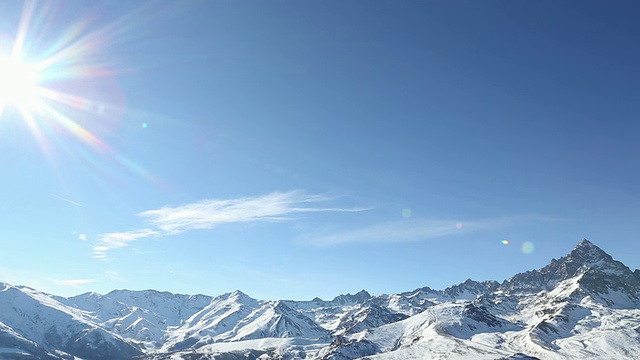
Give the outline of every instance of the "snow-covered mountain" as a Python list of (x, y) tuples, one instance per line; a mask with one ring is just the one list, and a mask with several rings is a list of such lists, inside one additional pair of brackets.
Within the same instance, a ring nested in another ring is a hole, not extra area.
[(329, 336), (329, 332), (321, 327), (315, 322), (298, 311), (292, 309), (281, 301), (261, 301), (254, 299), (239, 291), (222, 295), (213, 299), (210, 304), (192, 316), (181, 326), (170, 329), (170, 335), (162, 349), (166, 351), (172, 351), (198, 348), (211, 343), (240, 341), (244, 340), (268, 338), (287, 338), (302, 337), (316, 340)]
[(404, 320), (352, 335), (323, 349), (319, 354), (322, 359), (347, 359), (363, 357), (370, 359), (495, 359), (528, 358), (551, 359), (640, 359), (640, 311), (638, 271), (633, 272), (587, 240), (582, 240), (570, 254), (552, 262), (541, 269), (518, 274), (485, 293), (472, 300), (445, 301), (429, 307), (422, 312)]
[(96, 359), (128, 359), (143, 353), (140, 347), (132, 341), (110, 332), (95, 323), (91, 313), (62, 304), (51, 296), (26, 287), (17, 287), (6, 284), (0, 284), (0, 332), (3, 343), (0, 353), (3, 358), (73, 358), (73, 356)]
[(60, 302), (68, 306), (91, 313), (93, 321), (108, 330), (123, 337), (144, 343), (146, 347), (159, 347), (164, 343), (168, 334), (167, 329), (172, 326), (179, 326), (188, 318), (201, 310), (211, 302), (212, 297), (201, 295), (184, 295), (150, 290), (140, 291), (116, 290), (104, 295), (93, 293), (87, 293), (69, 298), (54, 297)]
[(398, 294), (371, 295), (363, 290), (355, 294), (340, 295), (331, 300), (314, 299), (309, 301), (267, 301), (255, 299), (239, 291), (213, 297), (202, 295), (183, 295), (151, 290), (141, 291), (116, 290), (104, 295), (88, 293), (68, 298), (49, 295), (29, 288), (0, 283), (0, 359), (331, 359), (572, 359), (640, 359), (640, 270), (633, 271), (587, 240), (582, 240), (568, 255), (552, 261), (545, 267), (516, 275), (504, 282), (468, 280), (443, 290), (436, 290), (426, 287)]

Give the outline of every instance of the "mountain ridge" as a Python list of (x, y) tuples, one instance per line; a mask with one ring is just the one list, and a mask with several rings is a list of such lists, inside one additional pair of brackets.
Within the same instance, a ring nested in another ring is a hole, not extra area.
[(206, 359), (216, 354), (232, 359), (242, 358), (244, 349), (251, 349), (250, 355), (261, 359), (415, 359), (440, 357), (467, 359), (567, 359), (575, 351), (583, 358), (640, 356), (640, 270), (633, 271), (584, 238), (565, 256), (552, 260), (544, 267), (517, 274), (502, 282), (466, 280), (441, 290), (424, 287), (397, 294), (370, 295), (365, 289), (353, 294), (341, 294), (330, 300), (258, 300), (238, 290), (216, 296), (177, 294), (152, 290), (115, 290), (103, 295), (90, 292), (67, 298), (46, 294), (30, 288), (0, 283), (0, 357), (12, 359), (71, 359), (75, 356), (87, 359)]

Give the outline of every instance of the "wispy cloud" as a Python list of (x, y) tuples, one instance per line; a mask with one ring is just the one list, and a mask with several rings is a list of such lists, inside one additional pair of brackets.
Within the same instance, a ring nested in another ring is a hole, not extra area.
[(81, 285), (95, 282), (95, 280), (93, 279), (69, 279), (65, 280), (54, 280), (52, 281), (60, 285), (71, 287), (79, 288), (80, 286)]
[(318, 207), (312, 205), (330, 200), (331, 198), (320, 195), (310, 195), (295, 191), (290, 192), (277, 192), (257, 197), (249, 197), (225, 200), (205, 200), (190, 204), (177, 207), (164, 207), (159, 209), (144, 211), (138, 215), (148, 219), (150, 223), (166, 233), (178, 233), (189, 230), (200, 229), (209, 229), (227, 223), (262, 221), (280, 221), (287, 220), (290, 215), (297, 213), (325, 211), (359, 211), (366, 210), (361, 208), (353, 209)]
[(147, 237), (173, 235), (192, 230), (201, 229), (210, 229), (224, 224), (245, 222), (268, 221), (276, 222), (290, 220), (297, 214), (315, 212), (356, 212), (368, 210), (370, 208), (357, 208), (325, 207), (320, 205), (336, 199), (322, 195), (306, 194), (300, 191), (277, 192), (255, 197), (247, 197), (232, 199), (208, 199), (185, 205), (174, 207), (163, 207), (158, 209), (143, 211), (137, 215), (147, 220), (149, 226), (145, 229), (102, 234), (93, 250), (94, 257), (100, 259), (106, 259), (109, 250), (126, 246), (131, 242)]
[(542, 220), (550, 221), (554, 219), (535, 216), (521, 215), (515, 216), (466, 221), (446, 219), (404, 219), (384, 222), (364, 227), (308, 237), (302, 240), (310, 244), (324, 246), (348, 243), (388, 243), (418, 241), (470, 233), (485, 230), (497, 229), (533, 221)]
[(112, 249), (124, 247), (133, 241), (152, 236), (157, 236), (162, 233), (152, 229), (146, 228), (145, 229), (135, 230), (124, 232), (116, 232), (103, 234), (99, 236), (98, 245), (94, 246), (93, 253), (94, 258), (101, 259), (106, 259), (107, 257), (106, 252)]

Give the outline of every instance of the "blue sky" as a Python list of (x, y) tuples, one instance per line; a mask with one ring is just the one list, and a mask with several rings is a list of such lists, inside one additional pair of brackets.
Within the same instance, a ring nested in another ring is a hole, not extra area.
[[(470, 278), (503, 280), (519, 272), (539, 267), (569, 252), (584, 236), (632, 268), (640, 267), (637, 227), (640, 210), (639, 125), (640, 55), (636, 2), (493, 1), (423, 2), (360, 1), (340, 2), (223, 1), (138, 3), (69, 1), (57, 3), (2, 2), (0, 8), (0, 73), (12, 87), (0, 86), (1, 225), (0, 280), (63, 295), (128, 288), (214, 295), (238, 289), (258, 298), (310, 299), (366, 289), (374, 294), (406, 291), (423, 286), (443, 288)], [(16, 59), (36, 70), (37, 81), (24, 88), (14, 70), (3, 70), (3, 59)]]

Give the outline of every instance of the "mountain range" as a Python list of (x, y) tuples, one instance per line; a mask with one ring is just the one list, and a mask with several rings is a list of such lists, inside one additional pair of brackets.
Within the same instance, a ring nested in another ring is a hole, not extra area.
[(543, 268), (518, 274), (502, 282), (468, 280), (441, 291), (425, 287), (398, 294), (372, 295), (363, 290), (355, 294), (340, 295), (331, 300), (314, 299), (307, 301), (280, 300), (274, 301), (258, 300), (238, 291), (217, 296), (172, 294), (168, 292), (116, 290), (106, 294), (87, 293), (68, 298), (51, 295), (26, 287), (0, 283), (0, 359), (192, 359), (315, 359), (332, 360), (355, 359), (384, 360), (407, 359), (640, 359), (640, 270), (633, 271), (584, 238), (569, 254), (551, 262)]

